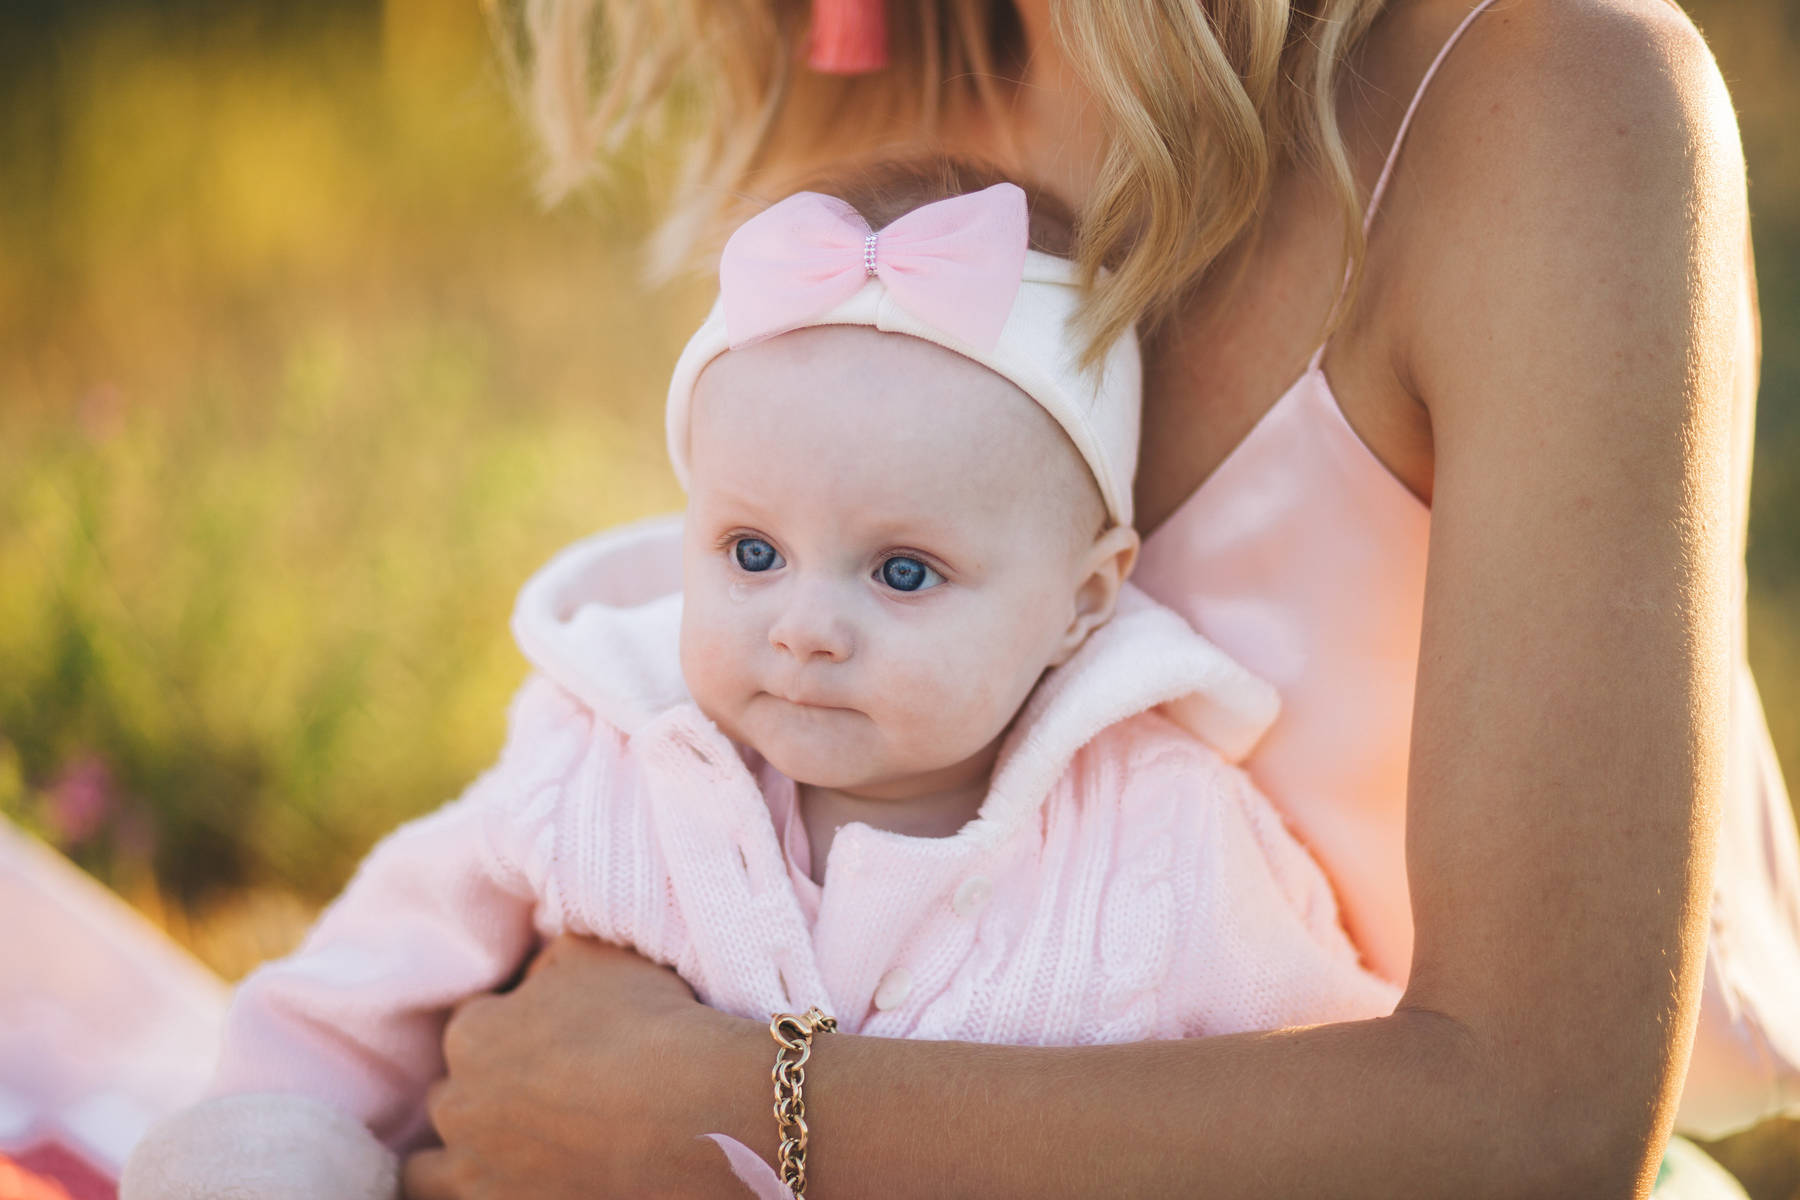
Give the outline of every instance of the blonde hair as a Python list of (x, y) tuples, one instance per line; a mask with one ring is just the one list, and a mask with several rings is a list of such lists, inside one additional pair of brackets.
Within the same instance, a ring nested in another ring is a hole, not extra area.
[(985, 161), (942, 154), (926, 154), (899, 159), (861, 162), (833, 168), (799, 182), (803, 190), (816, 191), (843, 199), (856, 209), (872, 229), (879, 230), (920, 206), (980, 191), (1000, 183), (1013, 183), (1024, 191), (1026, 198), (1028, 248), (1066, 260), (1074, 260), (1077, 244), (1075, 215), (1060, 197), (1030, 180), (1018, 178)]
[[(713, 244), (750, 206), (848, 154), (895, 158), (935, 136), (947, 112), (972, 109), (1003, 120), (1011, 80), (1021, 75), (1025, 35), (1007, 0), (889, 0), (889, 66), (848, 79), (807, 70), (800, 60), (810, 16), (808, 0), (513, 0), (496, 25), (521, 68), (521, 91), (546, 152), (543, 191), (553, 201), (581, 184), (639, 129), (654, 129), (688, 142), (684, 173), (653, 257), (663, 270)], [(1333, 99), (1346, 62), (1385, 0), (1051, 0), (1056, 33), (1107, 117), (1111, 135), (1097, 183), (1079, 215), (1075, 257), (1092, 289), (1083, 320), (1090, 355), (1141, 319), (1160, 317), (1255, 220), (1279, 164), (1294, 160), (1317, 167), (1332, 187), (1344, 217), (1344, 256), (1359, 269), (1363, 247), (1359, 202)]]

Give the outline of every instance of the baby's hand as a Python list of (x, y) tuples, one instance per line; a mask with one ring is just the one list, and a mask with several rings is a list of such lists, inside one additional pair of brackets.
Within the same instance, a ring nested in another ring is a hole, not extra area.
[(119, 1200), (399, 1200), (397, 1158), (354, 1119), (315, 1100), (295, 1095), (244, 1094), (219, 1097), (189, 1108), (152, 1128), (128, 1160), (120, 1187)]

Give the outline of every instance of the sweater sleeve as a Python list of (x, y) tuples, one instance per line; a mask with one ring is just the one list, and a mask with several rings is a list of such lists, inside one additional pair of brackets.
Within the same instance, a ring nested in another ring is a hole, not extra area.
[[(154, 1162), (157, 1187), (126, 1191), (135, 1200), (161, 1197), (351, 1195), (348, 1182), (295, 1189), (297, 1175), (319, 1179), (319, 1164), (339, 1159), (369, 1178), (368, 1161), (412, 1148), (428, 1131), (425, 1090), (443, 1071), (441, 1037), (451, 1009), (463, 998), (493, 989), (515, 973), (535, 946), (534, 901), (518, 861), (550, 824), (592, 728), (588, 713), (548, 681), (533, 679), (515, 699), (502, 759), (454, 802), (399, 828), (377, 844), (295, 953), (257, 969), (237, 989), (227, 1015), (220, 1057), (207, 1102), (152, 1132), (132, 1162)], [(219, 1154), (217, 1129), (243, 1126), (229, 1154)], [(262, 1182), (286, 1178), (283, 1187), (271, 1189)], [(293, 1166), (262, 1161), (274, 1154)]]
[(515, 698), (501, 760), (453, 803), (396, 829), (376, 846), (295, 953), (258, 969), (241, 984), (231, 1004), (212, 1093), (281, 1092), (310, 1096), (342, 1109), (396, 1149), (412, 1144), (424, 1131), (423, 1092), (443, 1071), (441, 1036), (450, 1011), (459, 1000), (499, 986), (517, 970), (534, 947), (533, 901), (516, 861), (552, 819), (555, 806), (592, 725), (584, 710), (547, 680), (533, 679)]

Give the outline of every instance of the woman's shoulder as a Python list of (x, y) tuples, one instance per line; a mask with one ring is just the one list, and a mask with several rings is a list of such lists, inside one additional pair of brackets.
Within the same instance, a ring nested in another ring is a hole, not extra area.
[[(1490, 101), (1534, 97), (1546, 103), (1589, 101), (1654, 102), (1660, 93), (1694, 83), (1702, 74), (1717, 75), (1703, 37), (1688, 16), (1670, 0), (1491, 0), (1455, 42), (1453, 64), (1434, 86), (1432, 107), (1442, 110), (1463, 84), (1474, 84)], [(1478, 0), (1405, 0), (1392, 4), (1370, 34), (1371, 43), (1389, 42), (1404, 53), (1408, 47), (1429, 59), (1448, 42), (1476, 7)]]
[[(1412, 313), (1404, 357), (1412, 391), (1428, 403), (1460, 388), (1478, 354), (1472, 342), (1514, 335), (1513, 345), (1527, 345), (1547, 307), (1581, 304), (1581, 340), (1590, 346), (1621, 345), (1642, 337), (1647, 310), (1673, 321), (1687, 310), (1684, 288), (1696, 269), (1723, 285), (1741, 269), (1746, 220), (1744, 165), (1733, 112), (1721, 75), (1698, 30), (1666, 0), (1496, 0), (1470, 24), (1422, 96), (1382, 218), (1405, 233), (1394, 248)], [(1471, 8), (1468, 0), (1422, 0), (1395, 9), (1392, 46), (1423, 45), (1426, 63)], [(1632, 295), (1651, 297), (1628, 317)]]
[[(1689, 182), (1696, 167), (1723, 173), (1720, 184), (1743, 172), (1734, 113), (1716, 65), (1698, 29), (1668, 0), (1495, 0), (1469, 24), (1423, 96), (1407, 145), (1411, 174), (1440, 188), (1463, 187), (1485, 196), (1505, 196), (1508, 180), (1543, 179), (1571, 187), (1608, 184), (1640, 187)], [(1469, 0), (1423, 0), (1397, 7), (1392, 38), (1415, 47), (1414, 80), (1471, 9)]]

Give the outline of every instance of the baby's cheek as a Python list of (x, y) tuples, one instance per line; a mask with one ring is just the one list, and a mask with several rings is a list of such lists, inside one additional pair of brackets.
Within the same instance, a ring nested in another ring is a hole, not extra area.
[(1005, 666), (974, 651), (972, 647), (963, 647), (950, 654), (914, 657), (896, 671), (887, 692), (890, 704), (919, 743), (932, 748), (960, 748), (970, 752), (986, 744), (1003, 728), (1012, 715), (1008, 701), (1010, 680), (995, 677), (1006, 673)]
[[(971, 716), (978, 707), (996, 731), (1010, 721), (1048, 665), (1049, 649), (1055, 640), (1048, 635), (1048, 621), (1032, 601), (1025, 601), (992, 618), (981, 632), (980, 650), (969, 658), (971, 666), (966, 675)], [(971, 669), (977, 660), (982, 664), (979, 670)]]
[(680, 643), (682, 673), (690, 694), (703, 711), (716, 720), (722, 713), (741, 703), (744, 685), (746, 650), (743, 631), (729, 619), (731, 615), (704, 601), (684, 604)]

